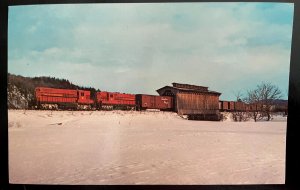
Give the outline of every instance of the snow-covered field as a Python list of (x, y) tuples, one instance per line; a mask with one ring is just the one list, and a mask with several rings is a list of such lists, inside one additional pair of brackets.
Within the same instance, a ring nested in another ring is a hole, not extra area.
[(10, 183), (59, 184), (279, 184), (284, 183), (285, 175), (285, 154), (286, 118), (276, 116), (272, 122), (233, 122), (229, 119), (223, 122), (193, 121), (186, 120), (173, 113), (168, 112), (100, 111), (33, 111), (9, 110), (9, 173)]

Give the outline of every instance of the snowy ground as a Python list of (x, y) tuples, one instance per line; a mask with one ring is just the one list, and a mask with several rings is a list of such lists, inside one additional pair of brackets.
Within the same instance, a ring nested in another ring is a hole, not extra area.
[(9, 110), (9, 171), (10, 183), (61, 184), (279, 184), (284, 183), (285, 169), (285, 154), (286, 118), (276, 116), (272, 122), (233, 122), (229, 119), (223, 122), (193, 121), (184, 120), (174, 113), (166, 112), (133, 112), (113, 111), (109, 112), (99, 111), (80, 111), (76, 112), (66, 111), (25, 111)]

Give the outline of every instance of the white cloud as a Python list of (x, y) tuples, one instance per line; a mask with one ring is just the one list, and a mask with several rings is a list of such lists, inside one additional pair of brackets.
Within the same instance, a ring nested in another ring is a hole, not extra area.
[[(77, 84), (92, 86), (103, 90), (122, 91), (136, 93), (150, 93), (155, 94), (155, 90), (174, 81), (197, 84), (207, 86), (212, 90), (224, 92), (225, 98), (233, 97), (232, 91), (254, 86), (262, 80), (270, 79), (283, 85), (287, 85), (287, 81), (276, 81), (276, 78), (288, 77), (290, 52), (291, 24), (271, 22), (265, 19), (272, 10), (277, 11), (285, 8), (276, 5), (273, 9), (267, 9), (268, 14), (259, 16), (260, 12), (255, 4), (195, 4), (187, 3), (180, 6), (173, 4), (138, 4), (74, 6), (66, 6), (63, 12), (53, 5), (49, 11), (54, 13), (54, 26), (58, 23), (57, 27), (62, 27), (65, 21), (68, 25), (63, 33), (57, 33), (55, 46), (50, 46), (42, 50), (25, 49), (23, 56), (17, 55), (18, 49), (11, 50), (11, 54), (9, 58), (9, 72), (33, 76), (38, 75), (48, 75), (67, 78)], [(43, 27), (43, 25), (27, 25), (29, 31), (38, 32), (36, 26)]]

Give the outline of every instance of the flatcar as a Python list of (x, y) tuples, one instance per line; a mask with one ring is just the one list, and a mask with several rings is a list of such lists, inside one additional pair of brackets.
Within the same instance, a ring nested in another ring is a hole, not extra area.
[(37, 103), (37, 108), (42, 109), (91, 109), (92, 105), (94, 101), (90, 99), (90, 91), (82, 90), (64, 89), (52, 88), (42, 87), (38, 87), (36, 88), (35, 89), (35, 96)]
[(136, 104), (137, 110), (156, 109), (158, 109), (164, 111), (170, 111), (174, 109), (173, 97), (169, 96), (162, 96), (152, 95), (140, 94), (136, 94)]
[(115, 92), (109, 92), (104, 91), (100, 92), (97, 92), (97, 100), (98, 108), (103, 109), (134, 109), (135, 107), (135, 96), (134, 94), (130, 94)]

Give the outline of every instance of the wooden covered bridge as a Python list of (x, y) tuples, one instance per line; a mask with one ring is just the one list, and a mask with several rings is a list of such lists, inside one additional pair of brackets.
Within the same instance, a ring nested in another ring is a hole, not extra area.
[(156, 91), (162, 96), (172, 96), (174, 100), (174, 111), (181, 115), (187, 115), (189, 119), (202, 120), (212, 120), (216, 121), (220, 120), (219, 105), (219, 97), (221, 93), (213, 91), (208, 90), (208, 87), (193, 85), (188, 84), (172, 83), (172, 86), (166, 86), (159, 89)]

